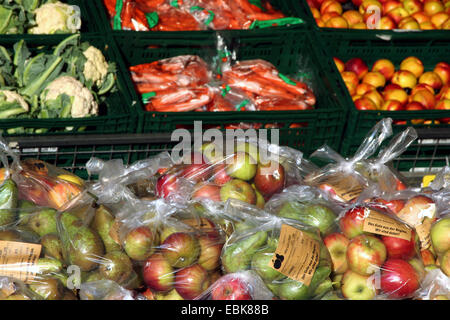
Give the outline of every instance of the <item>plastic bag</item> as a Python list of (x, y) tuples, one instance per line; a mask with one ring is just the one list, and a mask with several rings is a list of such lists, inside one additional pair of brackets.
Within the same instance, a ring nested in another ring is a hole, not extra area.
[(81, 300), (143, 300), (143, 298), (139, 298), (135, 292), (126, 289), (122, 287), (115, 282), (110, 280), (100, 280), (82, 284), (79, 292)]
[(392, 134), (392, 119), (386, 118), (376, 124), (368, 134), (352, 158), (345, 159), (335, 151), (326, 145), (315, 151), (311, 156), (328, 162), (332, 161), (333, 163), (328, 164), (319, 170), (313, 172), (304, 179), (305, 183), (314, 186), (316, 186), (325, 191), (329, 198), (342, 203), (353, 201), (356, 198), (372, 183), (355, 169), (357, 163), (370, 157), (377, 149), (386, 138)]
[(8, 277), (0, 276), (0, 300), (42, 300), (42, 297), (30, 290), (23, 282), (13, 278)]
[(430, 188), (434, 190), (437, 190), (446, 189), (450, 190), (450, 168), (449, 159), (447, 156), (446, 161), (446, 166), (443, 167), (436, 175), (434, 179), (430, 184)]
[(320, 232), (323, 238), (337, 229), (336, 220), (337, 216), (336, 212), (339, 212), (340, 208), (337, 207), (325, 200), (319, 190), (308, 186), (294, 185), (283, 190), (282, 192), (275, 195), (267, 202), (264, 208), (267, 211), (281, 217), (297, 220), (306, 225), (317, 227)]
[(416, 295), (415, 299), (422, 300), (450, 300), (450, 277), (446, 276), (441, 270), (437, 269), (428, 272), (423, 280), (422, 284), (422, 288)]
[(367, 160), (356, 164), (355, 169), (359, 171), (361, 174), (375, 183), (378, 184), (379, 188), (385, 192), (393, 192), (406, 189), (407, 187), (400, 174), (393, 169), (387, 166), (387, 163), (393, 160), (403, 153), (414, 140), (418, 138), (417, 133), (413, 127), (408, 127), (408, 128), (391, 139), (390, 143), (378, 154), (377, 158)]
[(343, 211), (339, 218), (340, 233), (334, 233), (326, 237), (324, 241), (331, 255), (333, 263), (333, 281), (339, 283), (341, 293), (346, 299), (357, 300), (386, 299), (405, 299), (413, 297), (421, 287), (421, 283), (426, 272), (419, 249), (419, 240), (413, 228), (401, 220), (385, 204), (369, 202), (356, 204)]
[(250, 270), (227, 274), (221, 277), (212, 284), (209, 289), (200, 296), (195, 299), (197, 300), (272, 300), (274, 296), (272, 292), (267, 287), (257, 273), (251, 270)]
[[(232, 198), (247, 202), (260, 208), (264, 208), (264, 203), (272, 196), (291, 184), (297, 184), (301, 181), (303, 160), (301, 152), (287, 147), (281, 147), (260, 139), (247, 139), (239, 138), (235, 140), (217, 141), (203, 144), (198, 151), (191, 152), (183, 157), (180, 164), (172, 167), (159, 177), (156, 186), (156, 196), (174, 201), (183, 202), (191, 199), (196, 200), (223, 201)], [(180, 163), (180, 160), (174, 162)]]
[(318, 230), (314, 227), (304, 225), (295, 220), (277, 217), (269, 213), (257, 209), (242, 202), (230, 199), (227, 204), (226, 212), (237, 221), (233, 233), (228, 239), (222, 251), (222, 268), (225, 273), (234, 273), (240, 271), (253, 270), (260, 276), (269, 290), (279, 299), (290, 300), (318, 299), (332, 289), (332, 284), (329, 276), (331, 272), (331, 261), (328, 251), (322, 241)]

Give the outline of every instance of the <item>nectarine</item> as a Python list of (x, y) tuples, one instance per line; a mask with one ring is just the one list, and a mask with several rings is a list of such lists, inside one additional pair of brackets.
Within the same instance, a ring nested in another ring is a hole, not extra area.
[(433, 88), (433, 89), (438, 90), (442, 87), (443, 84), (441, 79), (439, 75), (433, 71), (430, 71), (423, 73), (420, 77), (418, 82), (420, 83), (427, 84)]
[(351, 26), (358, 23), (363, 22), (363, 17), (358, 11), (354, 10), (348, 10), (350, 11), (345, 11), (342, 15), (342, 17), (349, 23), (347, 24)]
[(433, 71), (440, 77), (443, 84), (443, 85), (447, 85), (450, 84), (450, 67), (448, 64), (444, 63), (438, 63), (435, 67)]
[(412, 88), (416, 85), (417, 81), (417, 80), (414, 74), (409, 71), (405, 70), (399, 70), (401, 71), (396, 71), (393, 76), (391, 81), (393, 84), (397, 84), (403, 88)]
[(381, 73), (384, 76), (387, 81), (390, 81), (395, 71), (395, 67), (393, 63), (390, 60), (386, 59), (380, 59), (376, 61), (375, 61), (372, 67), (371, 71), (377, 71)]
[(403, 89), (399, 89), (395, 88), (391, 89), (385, 88), (385, 91), (384, 89), (383, 93), (384, 100), (394, 100), (399, 101), (403, 106), (408, 100), (408, 95)]
[(431, 16), (439, 12), (445, 11), (444, 10), (444, 5), (438, 0), (429, 0), (425, 2), (423, 6), (423, 11), (429, 16)]
[(422, 90), (415, 93), (415, 94), (411, 96), (411, 102), (417, 102), (419, 103), (427, 109), (433, 109), (436, 103), (434, 95), (432, 94), (427, 90)]
[(368, 71), (368, 67), (366, 63), (360, 58), (350, 58), (345, 64), (345, 71), (351, 71), (355, 73), (358, 77), (358, 79), (362, 79), (367, 73)]
[(341, 4), (337, 1), (333, 0), (325, 0), (320, 7), (320, 12), (323, 16), (326, 13), (335, 12), (339, 15), (341, 15), (343, 11)]
[(371, 85), (375, 87), (376, 88), (385, 86), (386, 80), (382, 74), (379, 72), (375, 71), (373, 72), (369, 72), (366, 74), (365, 75), (362, 80), (362, 83), (366, 83)]
[(340, 73), (344, 71), (345, 66), (344, 62), (340, 59), (336, 57), (333, 57), (333, 59), (337, 68)]
[(328, 20), (325, 24), (325, 27), (330, 28), (348, 28), (349, 26), (346, 20), (343, 18), (339, 16), (340, 17), (333, 17)]
[(369, 84), (364, 83), (360, 83), (356, 88), (356, 94), (359, 95), (363, 95), (371, 91), (376, 89), (375, 87)]
[(359, 110), (377, 110), (375, 103), (371, 100), (367, 98), (363, 97), (354, 101), (355, 105), (355, 107)]
[(424, 67), (422, 61), (416, 57), (412, 56), (405, 58), (400, 64), (400, 70), (404, 70), (409, 71), (417, 78), (419, 78), (422, 74), (424, 70)]

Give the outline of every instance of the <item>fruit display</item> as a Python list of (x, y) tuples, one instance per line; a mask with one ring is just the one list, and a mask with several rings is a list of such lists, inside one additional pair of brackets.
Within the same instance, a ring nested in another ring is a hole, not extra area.
[[(370, 68), (362, 58), (352, 58), (345, 62), (336, 57), (334, 59), (335, 63), (350, 94), (357, 110), (404, 111), (450, 110), (449, 88), (450, 80), (450, 65), (445, 61), (437, 63), (433, 68), (426, 69), (422, 61), (416, 57), (411, 56), (401, 60), (397, 66), (390, 60), (381, 58), (375, 61)], [(424, 123), (425, 119), (415, 119), (410, 122), (416, 124)], [(443, 118), (438, 121), (444, 124), (448, 123), (448, 118)], [(400, 120), (396, 124), (402, 124)]]
[[(81, 42), (81, 34), (76, 34), (66, 38), (52, 48), (28, 45), (23, 38), (10, 47), (0, 46), (0, 104), (1, 108), (0, 119), (18, 120), (23, 119), (55, 119), (86, 118), (98, 116), (105, 113), (104, 109), (104, 102), (108, 94), (117, 90), (116, 83), (116, 68), (114, 63), (106, 61), (102, 51), (85, 41)], [(18, 127), (5, 130), (8, 134), (22, 134), (45, 133), (49, 130), (41, 127), (37, 129)], [(75, 129), (68, 127), (64, 131), (70, 131)], [(82, 131), (86, 128), (77, 128), (77, 131)]]
[(21, 34), (25, 33), (36, 34), (51, 34), (74, 33), (79, 31), (82, 23), (79, 8), (60, 1), (42, 0), (26, 1), (16, 0), (12, 1), (6, 0), (0, 1), (0, 34)]
[(268, 0), (257, 1), (243, 0), (222, 0), (206, 1), (202, 0), (184, 1), (178, 0), (174, 1), (164, 0), (102, 0), (111, 20), (111, 24), (114, 30), (153, 31), (194, 31), (198, 30), (251, 29), (304, 23), (300, 18), (287, 17), (280, 11), (274, 8)]
[(309, 6), (313, 17), (318, 27), (335, 28), (366, 29), (391, 30), (397, 29), (408, 30), (450, 30), (450, 2), (447, 0), (356, 0), (349, 1), (345, 0), (306, 0)]
[[(215, 76), (205, 61), (198, 56), (190, 55), (184, 55), (129, 67), (136, 90), (141, 96), (147, 111), (170, 112), (201, 111), (259, 111), (286, 110), (301, 110), (312, 109), (316, 103), (316, 99), (311, 89), (304, 83), (279, 73), (275, 66), (265, 60), (254, 60), (238, 61)], [(217, 78), (223, 79), (218, 84), (212, 81)]]

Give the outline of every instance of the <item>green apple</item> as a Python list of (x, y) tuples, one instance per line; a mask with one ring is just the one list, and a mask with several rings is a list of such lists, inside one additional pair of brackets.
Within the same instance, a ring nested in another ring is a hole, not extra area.
[(221, 201), (225, 202), (229, 199), (235, 199), (252, 204), (256, 204), (256, 194), (254, 190), (251, 185), (246, 182), (242, 180), (237, 179), (233, 179), (221, 187), (220, 191), (220, 195)]
[(376, 272), (386, 259), (387, 255), (387, 251), (383, 242), (374, 236), (370, 235), (359, 235), (351, 240), (347, 248), (347, 261), (350, 269), (353, 271), (365, 276), (368, 276)]
[(207, 161), (208, 162), (212, 164), (217, 163), (224, 160), (224, 155), (223, 150), (220, 150), (217, 145), (212, 142), (208, 142), (210, 143), (204, 143), (201, 147), (199, 151), (202, 152)]
[(252, 186), (255, 192), (256, 196), (256, 201), (255, 206), (258, 208), (263, 209), (265, 205), (265, 200), (261, 193), (257, 190), (254, 184), (252, 184)]
[(259, 150), (257, 145), (251, 143), (245, 142), (238, 142), (235, 148), (235, 152), (245, 152), (247, 153), (254, 159), (258, 162), (259, 162)]
[(421, 259), (417, 258), (413, 258), (408, 261), (416, 271), (421, 279), (423, 279), (424, 276), (425, 278), (426, 272), (425, 267)]
[(436, 223), (432, 226), (430, 236), (431, 234), (431, 239), (435, 252), (439, 255), (443, 254), (450, 249), (450, 217), (446, 217), (441, 219)]
[(369, 276), (364, 276), (350, 270), (349, 270), (342, 276), (341, 286), (341, 290), (344, 297), (351, 300), (372, 300), (376, 294), (376, 290), (373, 279)]
[(449, 248), (439, 259), (440, 267), (443, 272), (448, 276), (450, 277), (450, 250)]
[(226, 172), (230, 177), (242, 180), (247, 181), (251, 180), (255, 175), (257, 170), (257, 163), (255, 159), (245, 152), (236, 152), (232, 157), (226, 160), (228, 165), (227, 164)]

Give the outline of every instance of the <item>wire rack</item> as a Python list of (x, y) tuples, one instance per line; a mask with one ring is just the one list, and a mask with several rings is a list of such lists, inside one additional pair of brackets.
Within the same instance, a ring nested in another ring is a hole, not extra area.
[[(88, 174), (85, 168), (86, 162), (93, 156), (104, 160), (121, 159), (127, 165), (139, 160), (144, 159), (164, 151), (169, 151), (178, 142), (171, 141), (171, 134), (123, 134), (121, 135), (77, 135), (42, 137), (7, 137), (7, 141), (12, 148), (19, 152), (21, 159), (32, 158), (40, 159), (74, 173), (85, 179), (91, 180), (97, 178)], [(406, 177), (410, 179), (418, 179), (428, 174), (433, 174), (446, 164), (446, 158), (450, 157), (450, 130), (434, 129), (418, 129), (419, 139), (403, 154), (393, 161), (390, 165), (399, 171)]]

